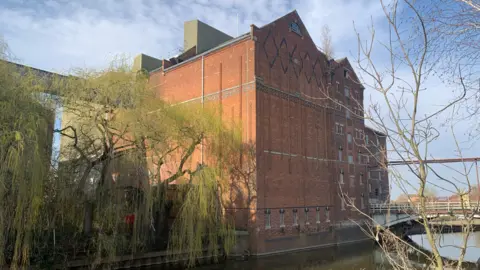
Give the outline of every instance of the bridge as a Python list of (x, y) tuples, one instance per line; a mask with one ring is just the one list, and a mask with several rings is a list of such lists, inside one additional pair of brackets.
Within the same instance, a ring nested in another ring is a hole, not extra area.
[[(421, 219), (420, 213), (421, 207), (419, 203), (408, 203), (398, 204), (393, 203), (389, 204), (370, 204), (370, 210), (371, 216), (377, 225), (388, 227)], [(480, 202), (471, 202), (462, 204), (461, 202), (427, 202), (425, 211), (427, 218), (436, 218), (444, 216), (455, 217), (458, 219), (464, 219), (465, 215), (469, 216), (473, 214), (475, 219), (476, 218), (480, 219)]]

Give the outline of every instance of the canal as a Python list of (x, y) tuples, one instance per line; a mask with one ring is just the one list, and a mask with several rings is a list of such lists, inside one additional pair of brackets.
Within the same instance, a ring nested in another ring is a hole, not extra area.
[[(316, 250), (299, 252), (247, 260), (248, 261), (232, 260), (216, 265), (212, 265), (195, 268), (195, 270), (205, 270), (209, 269), (216, 270), (224, 269), (229, 270), (235, 270), (250, 269), (255, 270), (266, 269), (285, 270), (289, 269), (308, 270), (388, 270), (392, 269), (389, 265), (382, 252), (372, 243), (363, 243)], [(462, 233), (442, 234), (438, 239), (441, 255), (452, 259), (456, 259), (461, 252), (453, 246), (462, 244)], [(468, 239), (468, 248), (465, 257), (465, 261), (476, 262), (480, 254), (480, 232), (473, 232)], [(410, 238), (429, 251), (430, 247), (424, 235), (415, 235)]]
[(381, 252), (377, 250), (371, 242), (365, 242), (357, 244), (341, 246), (332, 248), (326, 248), (318, 250), (306, 251), (277, 255), (244, 261), (236, 260), (230, 260), (220, 264), (215, 265), (211, 265), (195, 268), (195, 270), (208, 270), (206, 269), (218, 270), (222, 269), (229, 270), (262, 270), (266, 269), (279, 270), (295, 269), (310, 270), (334, 270), (383, 269), (390, 269), (387, 264), (381, 262), (382, 258)]
[[(438, 240), (437, 238), (439, 251), (441, 255), (446, 258), (453, 259), (457, 259), (459, 256), (461, 251), (458, 247), (462, 245), (464, 242), (462, 233), (450, 233), (439, 235)], [(465, 255), (465, 261), (475, 262), (479, 259), (480, 255), (480, 231), (470, 233), (467, 243), (467, 247)], [(409, 237), (416, 243), (426, 249), (431, 251), (431, 247), (425, 235), (414, 235)]]

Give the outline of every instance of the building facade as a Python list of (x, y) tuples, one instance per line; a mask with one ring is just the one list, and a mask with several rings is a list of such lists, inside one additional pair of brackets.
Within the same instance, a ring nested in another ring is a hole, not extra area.
[(368, 155), (367, 160), (368, 165), (367, 170), (368, 191), (370, 203), (384, 203), (390, 201), (390, 191), (388, 175), (388, 171), (386, 166), (387, 160), (386, 143), (387, 135), (368, 127), (365, 130), (365, 139), (366, 151)]
[[(248, 181), (251, 185), (239, 183), (240, 179), (233, 179), (232, 184), (242, 188), (232, 188), (227, 212), (235, 217), (237, 230), (243, 230), (245, 247), (250, 253), (259, 255), (366, 240), (357, 223), (364, 219), (358, 211), (368, 212), (369, 194), (367, 149), (365, 145), (366, 132), (363, 116), (363, 89), (347, 58), (337, 60), (329, 59), (317, 48), (296, 11), (294, 11), (262, 27), (252, 26), (248, 33), (225, 41), (221, 38), (215, 39), (222, 43), (202, 42), (202, 38), (214, 35), (225, 38), (210, 28), (204, 36), (199, 26), (193, 35), (196, 39), (189, 38), (188, 50), (176, 57), (162, 61), (159, 68), (150, 71), (150, 85), (156, 88), (159, 96), (173, 103), (200, 103), (221, 105), (223, 121), (242, 124), (242, 141), (254, 148), (254, 154), (244, 166), (254, 166), (255, 172)], [(193, 163), (204, 163), (205, 156), (198, 148), (193, 158)], [(192, 22), (188, 23), (188, 35), (192, 35)], [(199, 53), (196, 43), (203, 45)], [(205, 43), (212, 47), (205, 49)]]

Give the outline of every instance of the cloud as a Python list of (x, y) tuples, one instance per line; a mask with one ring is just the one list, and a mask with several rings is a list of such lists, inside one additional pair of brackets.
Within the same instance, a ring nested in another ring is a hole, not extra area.
[[(261, 26), (297, 8), (314, 39), (319, 40), (319, 26), (328, 23), (331, 27), (335, 45), (342, 57), (352, 49), (350, 40), (355, 37), (351, 27), (353, 19), (363, 26), (365, 21), (372, 15), (378, 16), (378, 5), (372, 1), (320, 1), (312, 0), (295, 3), (285, 0), (266, 1), (262, 0), (252, 2), (235, 0), (157, 1), (152, 0), (132, 1), (71, 1), (51, 0), (43, 2), (31, 1), (15, 1), (11, 0), (0, 4), (0, 32), (8, 42), (15, 55), (25, 64), (49, 70), (64, 71), (72, 67), (99, 67), (105, 65), (112, 56), (121, 53), (132, 56), (142, 52), (162, 59), (176, 54), (183, 44), (183, 22), (197, 18), (233, 36), (249, 31), (249, 25), (254, 24)], [(364, 12), (358, 12), (361, 7)]]

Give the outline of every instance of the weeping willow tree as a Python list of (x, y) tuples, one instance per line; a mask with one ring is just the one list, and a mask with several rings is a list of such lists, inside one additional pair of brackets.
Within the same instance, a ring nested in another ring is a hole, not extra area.
[[(239, 129), (226, 128), (221, 120), (219, 107), (203, 108), (196, 105), (170, 105), (157, 98), (155, 91), (148, 86), (148, 76), (141, 72), (134, 72), (125, 61), (115, 61), (105, 71), (77, 70), (73, 76), (49, 76), (47, 80), (35, 73), (19, 72), (10, 64), (2, 65), (1, 74), (1, 124), (0, 223), (5, 233), (0, 236), (0, 265), (8, 264), (13, 268), (22, 268), (31, 264), (47, 267), (62, 264), (77, 258), (89, 258), (93, 264), (109, 262), (114, 256), (152, 250), (152, 237), (159, 228), (158, 223), (167, 224), (167, 218), (173, 214), (176, 218), (171, 227), (166, 226), (169, 233), (167, 247), (171, 256), (187, 259), (189, 265), (193, 265), (198, 257), (207, 254), (217, 258), (221, 250), (228, 252), (234, 244), (234, 225), (223, 209), (225, 196), (221, 195), (229, 186), (230, 156), (238, 153), (241, 146)], [(44, 105), (51, 96), (42, 93), (56, 93), (55, 102), (60, 102), (62, 109), (62, 125), (53, 131), (60, 136), (60, 150), (51, 167), (51, 150), (52, 112)], [(43, 96), (43, 102), (39, 102), (38, 95)]]
[[(42, 207), (45, 196), (45, 189), (50, 177), (51, 132), (53, 121), (53, 115), (47, 104), (42, 103), (42, 94), (48, 86), (48, 79), (37, 71), (25, 69), (6, 61), (7, 52), (2, 52), (0, 62), (0, 121), (0, 224), (2, 230), (0, 237), (0, 266), (8, 263), (14, 266), (28, 264), (32, 247), (32, 242), (42, 220)], [(4, 51), (7, 46), (0, 46)]]

